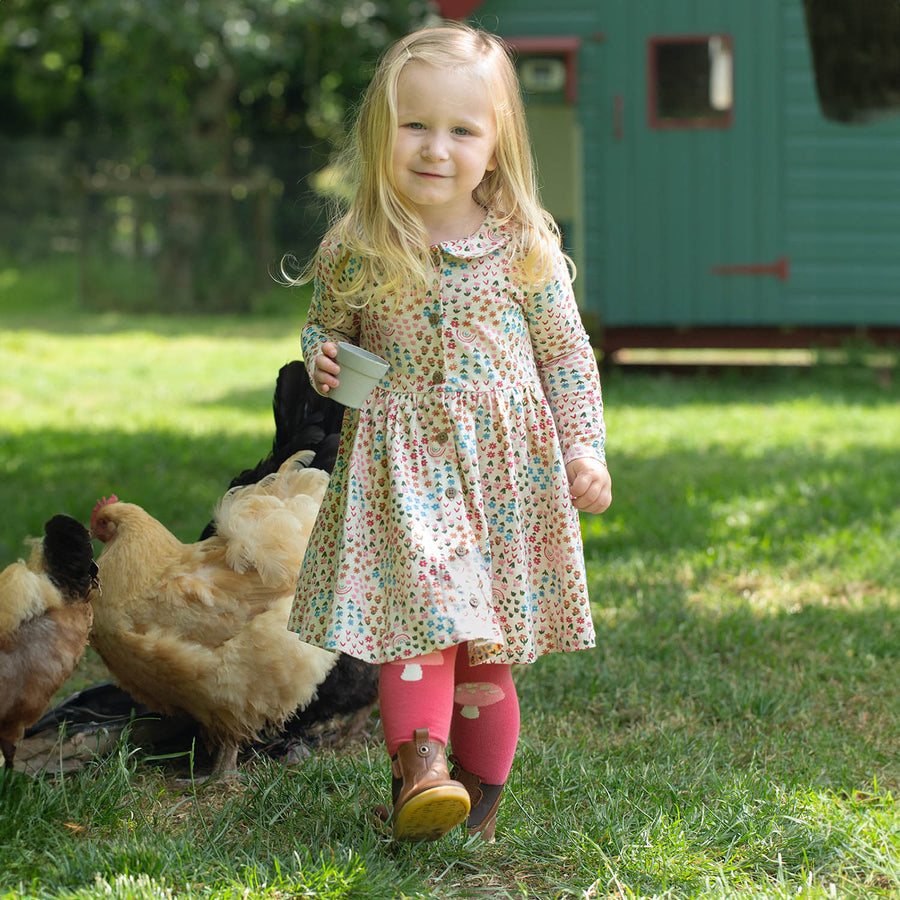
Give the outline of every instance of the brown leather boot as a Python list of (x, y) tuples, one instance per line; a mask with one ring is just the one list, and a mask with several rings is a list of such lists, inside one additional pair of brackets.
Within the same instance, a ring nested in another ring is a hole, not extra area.
[(470, 812), (469, 794), (463, 785), (449, 777), (444, 745), (437, 741), (431, 741), (428, 729), (417, 729), (414, 733), (414, 740), (400, 745), (396, 756), (392, 761), (392, 772), (395, 779), (401, 780), (392, 815), (393, 835), (397, 841), (437, 840), (464, 820)]
[(479, 835), (486, 843), (493, 843), (495, 839), (496, 818), (504, 785), (495, 785), (483, 783), (480, 777), (464, 769), (456, 758), (450, 756), (451, 767), (450, 777), (463, 785), (469, 794), (471, 809), (467, 822), (468, 835)]

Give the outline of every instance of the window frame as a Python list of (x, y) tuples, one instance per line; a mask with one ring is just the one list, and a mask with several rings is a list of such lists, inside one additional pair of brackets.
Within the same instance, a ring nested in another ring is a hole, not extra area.
[[(733, 128), (735, 105), (734, 97), (735, 45), (732, 33), (721, 31), (712, 31), (699, 33), (669, 35), (657, 34), (647, 38), (647, 115), (649, 127), (654, 130), (725, 130)], [(659, 112), (658, 81), (658, 48), (665, 45), (682, 44), (709, 44), (710, 38), (718, 38), (724, 41), (730, 52), (732, 64), (731, 86), (732, 92), (732, 101), (728, 110), (714, 116), (698, 116), (679, 119), (661, 116)]]

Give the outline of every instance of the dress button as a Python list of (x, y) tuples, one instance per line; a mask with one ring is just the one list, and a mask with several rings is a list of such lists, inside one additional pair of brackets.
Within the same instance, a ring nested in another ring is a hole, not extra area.
[(479, 604), (479, 600), (475, 595), (471, 595), (469, 599), (469, 605), (473, 608), (477, 608)]
[(453, 499), (457, 494), (457, 489), (454, 487), (448, 487), (445, 491), (445, 496), (449, 499)]
[(432, 326), (436, 326), (441, 322), (441, 317), (437, 313), (433, 313), (429, 315), (429, 322)]
[(455, 552), (458, 557), (463, 557), (467, 555), (468, 551), (466, 547), (461, 545), (456, 548)]
[(432, 384), (436, 385), (442, 383), (442, 375), (439, 371), (435, 371), (432, 375), (431, 380)]
[(447, 432), (441, 432), (436, 435), (435, 441), (440, 444), (445, 444), (449, 440), (449, 436)]

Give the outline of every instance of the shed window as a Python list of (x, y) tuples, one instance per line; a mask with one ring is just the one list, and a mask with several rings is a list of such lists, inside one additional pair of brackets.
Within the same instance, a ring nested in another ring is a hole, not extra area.
[(659, 129), (698, 128), (729, 128), (733, 118), (733, 48), (731, 36), (723, 34), (658, 37), (651, 38), (648, 44), (648, 109), (650, 126)]

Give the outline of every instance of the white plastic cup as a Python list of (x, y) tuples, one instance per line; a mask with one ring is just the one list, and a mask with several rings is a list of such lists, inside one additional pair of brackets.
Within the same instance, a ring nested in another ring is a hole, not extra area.
[(341, 370), (338, 376), (339, 386), (330, 390), (329, 396), (343, 405), (354, 408), (361, 407), (370, 393), (388, 370), (389, 365), (386, 360), (366, 350), (345, 342), (338, 342), (337, 362)]

